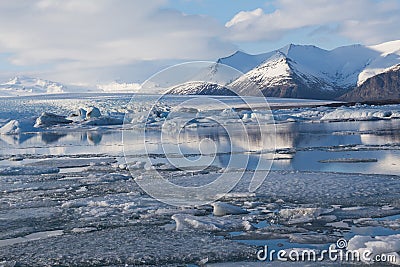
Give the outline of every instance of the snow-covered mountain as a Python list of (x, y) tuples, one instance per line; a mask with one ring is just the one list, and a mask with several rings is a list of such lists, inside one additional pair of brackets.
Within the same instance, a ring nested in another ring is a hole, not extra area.
[(263, 62), (274, 54), (274, 52), (270, 52), (256, 55), (251, 55), (241, 51), (238, 51), (233, 54), (227, 57), (218, 59), (217, 62), (218, 63), (230, 66), (242, 72), (243, 73), (245, 73), (249, 71)]
[(168, 89), (165, 93), (166, 94), (185, 95), (236, 95), (235, 93), (226, 87), (214, 83), (204, 82), (200, 82), (190, 82), (178, 85)]
[[(194, 65), (179, 65), (181, 69), (177, 71), (178, 75), (173, 81), (181, 81), (182, 85), (168, 88), (173, 82), (165, 86), (150, 86), (148, 81), (144, 87), (135, 83), (112, 82), (108, 84), (94, 85), (68, 85), (68, 88), (63, 84), (46, 80), (21, 76), (15, 77), (4, 83), (0, 84), (0, 96), (12, 96), (57, 93), (69, 92), (73, 93), (90, 92), (116, 92), (127, 93), (140, 91), (151, 93), (188, 94), (201, 94), (232, 95), (232, 89), (236, 94), (244, 95), (320, 99), (350, 99), (354, 101), (367, 100), (374, 95), (374, 99), (382, 99), (376, 95), (381, 93), (386, 98), (395, 98), (400, 97), (395, 93), (400, 91), (400, 86), (396, 79), (396, 75), (400, 72), (397, 68), (400, 64), (400, 39), (372, 46), (354, 45), (339, 47), (332, 50), (325, 50), (312, 45), (297, 45), (291, 44), (276, 50), (256, 55), (251, 55), (240, 51), (211, 63), (205, 62)], [(161, 83), (167, 78), (160, 75)]]
[(357, 102), (358, 101), (366, 101), (389, 100), (396, 100), (400, 99), (400, 64), (386, 70), (385, 72), (378, 74), (367, 79), (360, 85), (354, 89), (343, 95), (339, 98), (340, 100)]
[(20, 96), (27, 95), (44, 94), (48, 94), (61, 93), (65, 92), (67, 88), (63, 84), (56, 82), (35, 78), (28, 77), (24, 76), (16, 76), (8, 81), (0, 84), (0, 96)]
[(311, 69), (308, 69), (295, 61), (287, 57), (284, 53), (277, 51), (273, 56), (260, 65), (256, 67), (240, 77), (229, 85), (231, 87), (241, 95), (260, 95), (260, 89), (264, 96), (276, 97), (299, 98), (313, 98), (328, 99), (333, 98), (342, 92), (342, 89), (325, 77), (320, 75)]
[(388, 71), (394, 66), (400, 63), (400, 40), (373, 46), (353, 45), (340, 47), (332, 50), (326, 50), (310, 45), (295, 45), (291, 44), (280, 49), (270, 52), (257, 55), (249, 55), (243, 52), (238, 52), (228, 57), (219, 59), (217, 62), (231, 66), (246, 73), (230, 84), (234, 88), (244, 95), (254, 95), (256, 86), (267, 96), (309, 98), (334, 99), (362, 84), (369, 78)]

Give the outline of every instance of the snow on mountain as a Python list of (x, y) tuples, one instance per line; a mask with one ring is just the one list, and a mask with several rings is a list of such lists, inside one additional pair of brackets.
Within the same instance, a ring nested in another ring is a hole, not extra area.
[(394, 41), (388, 42), (373, 46), (369, 46), (369, 50), (370, 49), (376, 52), (378, 56), (372, 59), (364, 70), (359, 74), (357, 84), (359, 86), (363, 84), (367, 79), (374, 76), (388, 71), (394, 66), (400, 63), (400, 40)]
[[(325, 99), (337, 97), (364, 83), (368, 78), (387, 71), (400, 62), (400, 41), (393, 41), (373, 46), (355, 45), (344, 46), (331, 50), (326, 50), (310, 45), (295, 45), (291, 44), (274, 51), (257, 55), (250, 55), (239, 51), (228, 57), (220, 59), (217, 62), (229, 65), (247, 73), (230, 84), (234, 87), (238, 86), (241, 93), (254, 95), (254, 90), (249, 89), (251, 81), (258, 85), (260, 90), (267, 96), (296, 97), (319, 98)], [(245, 88), (250, 91), (245, 92)]]
[(259, 89), (264, 96), (275, 97), (313, 98), (328, 99), (340, 94), (340, 89), (328, 79), (306, 65), (302, 65), (286, 56), (283, 52), (278, 51), (263, 63), (245, 74), (228, 86), (236, 89), (242, 95), (261, 95)]
[(35, 78), (28, 77), (24, 76), (16, 76), (8, 81), (0, 84), (0, 96), (20, 96), (27, 95), (44, 94), (48, 94), (61, 93), (65, 92), (66, 88), (63, 84), (46, 80)]
[(384, 72), (371, 77), (367, 79), (359, 86), (345, 94), (340, 97), (340, 100), (357, 102), (360, 101), (370, 101), (389, 100), (393, 100), (400, 99), (400, 64), (396, 65), (396, 66), (389, 68)]
[[(249, 90), (251, 86), (257, 85), (259, 87), (254, 89), (258, 91), (258, 88), (262, 88), (271, 87), (275, 85), (286, 85), (290, 86), (293, 85), (291, 77), (291, 70), (287, 59), (282, 52), (278, 52), (263, 63), (248, 72), (230, 84), (233, 88), (245, 88)], [(240, 92), (244, 90), (239, 89)]]
[(196, 81), (192, 82), (188, 82), (183, 84), (178, 85), (168, 89), (165, 93), (166, 94), (185, 95), (236, 95), (235, 93), (226, 87), (213, 83), (206, 82), (200, 81)]
[(217, 63), (224, 64), (232, 67), (242, 72), (243, 73), (245, 73), (249, 71), (263, 62), (274, 54), (274, 52), (265, 53), (257, 55), (251, 55), (241, 51), (237, 51), (237, 52), (230, 56), (223, 58), (218, 59)]

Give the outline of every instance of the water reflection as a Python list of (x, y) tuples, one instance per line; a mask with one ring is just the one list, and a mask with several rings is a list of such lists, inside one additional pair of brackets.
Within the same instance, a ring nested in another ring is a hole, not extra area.
[(49, 144), (58, 142), (61, 138), (66, 136), (66, 134), (56, 133), (48, 132), (50, 133), (44, 132), (46, 133), (40, 133), (41, 138), (42, 140), (45, 144)]
[[(230, 164), (236, 166), (243, 166), (243, 162), (248, 161), (246, 168), (255, 169), (261, 159), (272, 160), (275, 146), (280, 152), (273, 164), (272, 169), (312, 171), (324, 171), (369, 173), (400, 174), (400, 120), (386, 121), (318, 123), (290, 123), (277, 125), (275, 138), (275, 129), (267, 125), (262, 127), (261, 131), (256, 127), (248, 127), (246, 134), (233, 128), (227, 131), (220, 127), (215, 127), (187, 129), (177, 133), (164, 132), (161, 140), (160, 131), (148, 132), (146, 136), (146, 143), (142, 132), (138, 130), (125, 130), (124, 136), (125, 148), (122, 144), (122, 130), (66, 132), (50, 132), (31, 134), (9, 135), (0, 135), (1, 154), (6, 155), (15, 154), (64, 155), (87, 154), (104, 154), (117, 157), (123, 161), (123, 148), (130, 159), (143, 161), (147, 153), (152, 155), (156, 162), (166, 162), (165, 153), (170, 153), (179, 163), (179, 158), (185, 157), (191, 160), (192, 164), (209, 164), (210, 160), (213, 166), (225, 167)], [(321, 163), (320, 160), (338, 159), (336, 158), (375, 158), (379, 162), (361, 163)], [(199, 160), (201, 154), (206, 154), (203, 159)]]

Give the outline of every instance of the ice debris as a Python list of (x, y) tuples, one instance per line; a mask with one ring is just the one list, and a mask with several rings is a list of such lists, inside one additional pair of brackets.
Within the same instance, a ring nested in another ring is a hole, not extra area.
[(292, 225), (290, 224), (295, 224), (306, 223), (311, 222), (317, 219), (320, 215), (328, 213), (333, 211), (333, 209), (328, 209), (328, 210), (320, 208), (290, 208), (286, 209), (283, 209), (279, 211), (279, 216), (284, 219), (287, 220), (287, 224)]
[(0, 128), (0, 134), (7, 135), (19, 134), (21, 131), (19, 122), (16, 120), (10, 120), (10, 121)]
[[(374, 236), (376, 237), (356, 235), (349, 240), (347, 245), (347, 249), (353, 251), (358, 251), (361, 256), (364, 252), (368, 251), (372, 254), (368, 258), (371, 260), (361, 257), (361, 261), (362, 260), (367, 263), (372, 263), (372, 259), (379, 254), (381, 258), (384, 254), (387, 259), (394, 259), (389, 263), (397, 265), (400, 265), (400, 257), (398, 253), (400, 250), (400, 234), (394, 234), (396, 235), (380, 236)], [(387, 256), (392, 255), (391, 258)]]
[(181, 231), (187, 229), (194, 229), (213, 232), (216, 231), (237, 231), (241, 230), (248, 231), (254, 228), (249, 221), (238, 218), (221, 218), (202, 216), (195, 216), (188, 214), (174, 214), (172, 217), (176, 224), (176, 231)]
[(94, 106), (90, 107), (89, 108), (87, 111), (86, 115), (86, 119), (94, 118), (98, 118), (101, 117), (101, 113), (99, 109), (96, 107), (92, 107)]
[(7, 167), (1, 167), (0, 170), (0, 176), (22, 175), (38, 175), (43, 174), (58, 173), (59, 169), (55, 167), (44, 167), (24, 166), (11, 166)]
[(248, 211), (237, 206), (235, 206), (231, 204), (221, 202), (217, 202), (212, 204), (213, 208), (213, 214), (216, 216), (234, 215), (243, 214), (247, 214), (248, 212)]
[(52, 113), (44, 112), (36, 119), (36, 121), (34, 127), (43, 127), (56, 125), (63, 124), (68, 124), (72, 122), (72, 120), (66, 119), (65, 116), (57, 115)]

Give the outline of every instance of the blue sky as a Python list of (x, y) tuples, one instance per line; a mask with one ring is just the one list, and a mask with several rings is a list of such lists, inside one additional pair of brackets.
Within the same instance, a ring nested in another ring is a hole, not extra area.
[(332, 49), (339, 46), (357, 43), (369, 45), (400, 39), (400, 0), (254, 0), (155, 0), (149, 1), (133, 0), (129, 1), (123, 0), (15, 0), (0, 2), (0, 80), (5, 80), (15, 75), (28, 75), (67, 83), (79, 83), (94, 84), (120, 80), (128, 82), (140, 82), (161, 69), (176, 63), (197, 60), (213, 60), (232, 54), (238, 49), (253, 54), (275, 50), (290, 43), (301, 44), (312, 44), (325, 49)]

